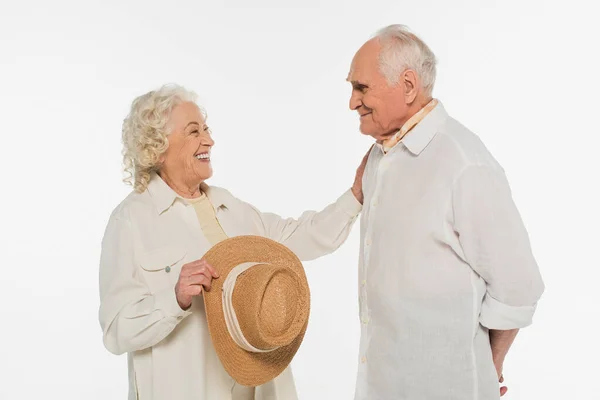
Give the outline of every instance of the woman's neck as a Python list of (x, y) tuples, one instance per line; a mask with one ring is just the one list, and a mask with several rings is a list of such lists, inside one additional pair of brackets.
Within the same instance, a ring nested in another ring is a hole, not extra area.
[(163, 172), (159, 172), (158, 174), (168, 186), (176, 192), (176, 193), (184, 198), (196, 198), (201, 196), (200, 185), (202, 181), (190, 183), (183, 180), (179, 180), (173, 179), (167, 173)]

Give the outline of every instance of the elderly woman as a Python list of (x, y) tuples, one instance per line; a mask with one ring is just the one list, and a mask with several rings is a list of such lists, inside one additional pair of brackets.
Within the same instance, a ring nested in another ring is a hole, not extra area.
[(212, 176), (211, 149), (214, 144), (204, 114), (196, 104), (194, 94), (178, 86), (166, 86), (136, 98), (123, 125), (124, 160), (134, 191), (117, 206), (110, 217), (103, 240), (100, 267), (100, 291), (101, 301), (99, 317), (106, 349), (115, 354), (128, 353), (129, 377), (129, 399), (160, 400), (296, 399), (296, 392), (290, 368), (272, 381), (255, 388), (238, 386), (224, 370), (211, 343), (201, 296), (204, 290), (210, 290), (212, 279), (219, 278), (217, 271), (201, 258), (211, 246), (228, 237), (243, 235), (256, 235), (270, 238), (287, 246), (302, 260), (310, 260), (331, 253), (345, 241), (362, 207), (362, 174), (366, 158), (358, 168), (353, 186), (334, 203), (319, 212), (306, 212), (298, 219), (285, 219), (270, 213), (263, 213), (221, 188), (208, 186), (204, 181)]

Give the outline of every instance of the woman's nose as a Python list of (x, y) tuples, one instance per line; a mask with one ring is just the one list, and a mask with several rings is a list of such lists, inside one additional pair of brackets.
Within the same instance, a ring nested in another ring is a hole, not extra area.
[(207, 146), (211, 147), (214, 145), (214, 141), (211, 136), (207, 135), (203, 135), (202, 137), (201, 144)]

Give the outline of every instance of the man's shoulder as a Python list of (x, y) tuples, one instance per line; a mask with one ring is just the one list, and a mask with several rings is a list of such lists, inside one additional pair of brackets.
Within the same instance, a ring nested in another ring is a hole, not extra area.
[(484, 165), (496, 168), (501, 167), (489, 149), (477, 134), (457, 120), (449, 116), (444, 124), (440, 128), (439, 133), (443, 143), (449, 153), (452, 153), (461, 160), (463, 166), (476, 165)]

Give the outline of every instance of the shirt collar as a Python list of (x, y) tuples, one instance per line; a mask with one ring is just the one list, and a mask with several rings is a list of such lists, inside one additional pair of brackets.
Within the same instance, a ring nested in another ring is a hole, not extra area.
[(441, 102), (438, 101), (438, 104), (400, 141), (411, 153), (418, 156), (428, 145), (432, 140), (436, 134), (440, 125), (447, 119), (448, 115)]
[(216, 211), (219, 208), (223, 207), (227, 208), (227, 204), (231, 197), (229, 196), (227, 191), (221, 188), (213, 186), (210, 186), (203, 182), (200, 185), (200, 190), (204, 192), (210, 201)]
[[(148, 191), (158, 214), (161, 214), (172, 206), (176, 199), (185, 200), (180, 196), (174, 190), (170, 188), (158, 174), (153, 174), (147, 188)], [(200, 188), (206, 195), (215, 209), (215, 210), (226, 205), (225, 192), (221, 189), (209, 186), (204, 182), (200, 184)]]

